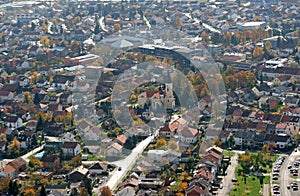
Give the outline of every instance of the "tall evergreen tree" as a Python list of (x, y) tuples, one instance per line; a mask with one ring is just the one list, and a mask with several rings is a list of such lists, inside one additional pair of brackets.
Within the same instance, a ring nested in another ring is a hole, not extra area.
[(33, 101), (35, 105), (38, 105), (40, 102), (41, 101), (39, 96), (38, 93), (35, 93), (34, 100)]
[(46, 196), (47, 195), (46, 190), (44, 185), (42, 185), (41, 190), (39, 196)]
[(95, 25), (94, 34), (98, 35), (100, 32), (100, 24), (98, 18), (97, 20), (97, 16), (95, 20)]
[(36, 129), (38, 131), (42, 130), (43, 126), (43, 120), (41, 116), (40, 116), (37, 122)]

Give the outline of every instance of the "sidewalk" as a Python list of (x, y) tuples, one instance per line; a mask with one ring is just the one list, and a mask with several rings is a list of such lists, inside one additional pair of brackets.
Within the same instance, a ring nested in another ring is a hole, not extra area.
[(269, 192), (270, 184), (264, 184), (263, 187), (263, 196), (269, 196), (270, 193)]

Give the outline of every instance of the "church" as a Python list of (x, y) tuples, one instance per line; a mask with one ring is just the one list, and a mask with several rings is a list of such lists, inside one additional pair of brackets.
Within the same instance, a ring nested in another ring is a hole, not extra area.
[(175, 107), (175, 98), (173, 94), (173, 86), (172, 82), (167, 82), (169, 83), (166, 83), (164, 89), (162, 85), (159, 89), (160, 90), (144, 90), (138, 97), (138, 103), (141, 108), (145, 108), (146, 104), (150, 108), (155, 111), (156, 110), (163, 107), (168, 110), (173, 110)]

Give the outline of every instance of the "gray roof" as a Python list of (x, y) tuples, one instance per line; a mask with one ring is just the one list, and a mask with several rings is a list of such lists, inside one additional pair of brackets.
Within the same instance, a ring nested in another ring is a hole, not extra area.
[(117, 192), (116, 196), (135, 196), (136, 195), (134, 190), (131, 188), (127, 187), (121, 190), (122, 191)]

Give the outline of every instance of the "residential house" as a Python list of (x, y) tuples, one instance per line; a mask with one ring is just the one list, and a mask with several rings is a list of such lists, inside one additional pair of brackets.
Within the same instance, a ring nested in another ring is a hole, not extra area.
[(106, 156), (109, 157), (118, 157), (120, 156), (122, 152), (123, 146), (119, 144), (116, 142), (113, 143), (109, 146), (108, 147), (106, 151)]
[(97, 162), (93, 164), (88, 168), (90, 169), (88, 169), (90, 174), (92, 174), (99, 175), (106, 171), (107, 171), (107, 165), (101, 162)]
[(200, 136), (200, 131), (197, 129), (189, 127), (185, 126), (187, 127), (182, 128), (179, 132), (178, 130), (178, 135), (181, 142), (191, 144), (189, 143), (194, 143), (198, 141)]
[(139, 180), (133, 177), (131, 177), (127, 178), (122, 184), (122, 187), (126, 188), (128, 187), (133, 189), (134, 190), (138, 190), (139, 186)]
[(50, 103), (48, 106), (47, 113), (52, 115), (54, 112), (59, 111), (59, 112), (64, 111), (62, 109), (62, 105), (57, 103)]
[(279, 123), (280, 124), (276, 124), (275, 131), (276, 134), (289, 134), (291, 133), (287, 132), (287, 124)]
[(123, 135), (118, 135), (116, 139), (115, 140), (117, 143), (123, 146), (125, 143), (127, 139), (126, 135), (122, 134)]
[(18, 158), (8, 163), (8, 165), (12, 166), (15, 170), (17, 173), (22, 172), (26, 170), (26, 166), (27, 162), (22, 158), (18, 157), (20, 158)]
[(143, 125), (134, 126), (127, 130), (126, 131), (124, 134), (125, 134), (127, 138), (130, 137), (137, 136), (146, 137), (150, 135), (151, 133), (151, 129), (147, 124), (143, 124)]
[(207, 192), (203, 186), (199, 186), (199, 185), (194, 184), (190, 186), (185, 190), (185, 195), (188, 196), (204, 196), (208, 193)]
[(15, 115), (5, 115), (3, 118), (3, 120), (5, 124), (6, 127), (14, 129), (21, 127), (23, 123), (23, 120), (17, 116)]
[(169, 140), (173, 137), (176, 132), (178, 128), (178, 126), (176, 124), (172, 123), (168, 123), (163, 126), (165, 127), (160, 128), (159, 133), (159, 137), (164, 138), (168, 140)]
[(116, 196), (135, 196), (136, 195), (135, 191), (136, 192), (133, 188), (129, 187), (126, 187), (116, 193)]
[(59, 136), (60, 134), (65, 132), (64, 129), (64, 124), (60, 123), (56, 123), (51, 121), (48, 121), (44, 123), (44, 127), (43, 127), (44, 129), (43, 130), (46, 135), (51, 136)]
[(207, 129), (205, 133), (206, 140), (213, 140), (217, 139), (217, 138), (219, 135), (220, 131), (216, 129)]
[(149, 150), (148, 153), (148, 157), (151, 161), (156, 162), (160, 162), (165, 154), (166, 154), (166, 151), (164, 150)]
[(32, 131), (35, 131), (36, 130), (37, 120), (30, 120), (30, 121), (26, 123), (26, 128)]
[(62, 151), (65, 156), (69, 156), (74, 157), (78, 155), (79, 153), (80, 155), (80, 146), (78, 142), (64, 142), (62, 146)]
[(211, 183), (213, 181), (213, 177), (211, 171), (211, 167), (207, 166), (203, 166), (205, 167), (202, 167), (199, 169), (197, 171), (194, 175), (193, 178), (196, 179), (202, 179), (208, 182), (209, 183)]
[(75, 138), (74, 134), (70, 133), (72, 132), (68, 132), (64, 134), (63, 134), (60, 139), (62, 143), (67, 142), (75, 142), (76, 141)]
[(20, 143), (20, 147), (24, 149), (28, 148), (31, 144), (32, 140), (32, 135), (33, 137), (34, 132), (29, 130), (22, 130), (21, 132), (20, 130), (17, 136), (17, 140), (18, 139)]
[(65, 93), (61, 95), (60, 98), (60, 104), (65, 105), (70, 105), (72, 102), (72, 95), (71, 94), (67, 94)]
[(233, 134), (235, 141), (235, 145), (238, 146), (245, 147), (249, 147), (253, 146), (254, 142), (254, 140), (255, 132), (245, 131), (238, 131), (234, 133)]
[(221, 131), (219, 137), (223, 145), (224, 144), (228, 142), (231, 135), (231, 132), (230, 131), (222, 130)]
[(46, 153), (60, 153), (61, 151), (62, 143), (60, 142), (54, 142), (46, 141), (45, 145), (44, 150)]
[(271, 143), (275, 143), (276, 144), (276, 148), (283, 149), (288, 147), (292, 145), (292, 139), (290, 135), (284, 134), (277, 134), (279, 135), (271, 134), (267, 134), (265, 139), (265, 143), (267, 144)]
[(82, 165), (78, 167), (73, 170), (68, 174), (70, 182), (73, 183), (77, 183), (82, 181), (88, 174), (89, 170), (83, 166)]
[(181, 158), (181, 153), (176, 151), (169, 150), (165, 152), (163, 156), (163, 158), (167, 158), (170, 164), (179, 164), (180, 156)]
[(269, 86), (267, 84), (263, 83), (261, 85), (253, 87), (252, 90), (254, 94), (258, 97), (260, 97), (264, 95), (270, 95), (271, 90)]
[(14, 98), (14, 94), (12, 92), (3, 90), (0, 90), (0, 102), (3, 102), (7, 100), (12, 100)]
[(17, 177), (17, 173), (16, 169), (12, 166), (8, 164), (6, 165), (2, 168), (0, 170), (0, 176), (5, 177), (9, 177), (13, 179)]
[(288, 96), (288, 97), (285, 98), (284, 103), (286, 105), (289, 107), (293, 108), (298, 107), (300, 106), (300, 98)]
[(50, 169), (55, 169), (53, 168), (57, 169), (60, 168), (60, 159), (58, 155), (50, 154), (44, 154), (41, 159), (41, 161), (43, 164), (43, 168)]

